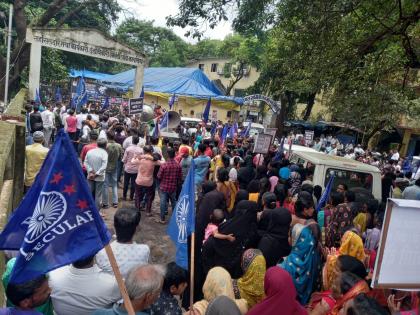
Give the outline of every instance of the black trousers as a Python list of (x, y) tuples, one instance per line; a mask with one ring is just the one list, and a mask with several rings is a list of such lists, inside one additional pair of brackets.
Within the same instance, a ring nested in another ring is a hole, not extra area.
[(131, 174), (124, 171), (124, 178), (123, 193), (123, 197), (126, 198), (127, 196), (128, 189), (130, 186), (130, 199), (132, 199), (134, 198), (135, 188), (135, 180), (137, 176), (137, 173)]

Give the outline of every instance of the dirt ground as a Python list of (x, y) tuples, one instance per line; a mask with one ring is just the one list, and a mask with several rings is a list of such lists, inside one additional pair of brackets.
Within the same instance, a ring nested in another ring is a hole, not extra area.
[[(159, 208), (159, 197), (157, 193), (152, 206), (152, 213), (155, 214), (151, 217), (146, 217), (145, 212), (141, 212), (142, 215), (140, 225), (134, 237), (134, 241), (138, 243), (147, 244), (150, 248), (151, 251), (150, 262), (162, 264), (174, 261), (175, 255), (175, 248), (172, 241), (167, 234), (166, 231), (168, 223), (164, 225), (155, 222), (155, 219), (159, 218), (160, 211)], [(113, 226), (113, 217), (117, 209), (112, 207), (102, 210), (105, 215), (105, 221), (113, 236), (115, 234)], [(134, 201), (123, 201), (120, 199), (118, 207), (133, 208), (134, 210)], [(119, 196), (122, 197), (122, 190), (119, 188)], [(167, 216), (166, 221), (169, 222), (170, 216)], [(168, 211), (171, 215), (171, 210)]]

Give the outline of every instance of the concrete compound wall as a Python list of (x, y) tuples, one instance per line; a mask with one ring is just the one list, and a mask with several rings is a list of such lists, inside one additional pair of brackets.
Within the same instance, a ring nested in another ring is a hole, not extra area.
[[(27, 93), (27, 89), (22, 89), (11, 102), (4, 114), (9, 116), (8, 121), (0, 121), (0, 232), (4, 228), (12, 210), (16, 208), (22, 199), (23, 193), (24, 170), (25, 162), (25, 122), (16, 122), (15, 119), (10, 119), (10, 116), (23, 120), (25, 116), (22, 112), (26, 103)], [(2, 252), (0, 255), (0, 273), (3, 274), (5, 267), (5, 257)], [(5, 299), (3, 286), (0, 284), (0, 305), (4, 305)]]

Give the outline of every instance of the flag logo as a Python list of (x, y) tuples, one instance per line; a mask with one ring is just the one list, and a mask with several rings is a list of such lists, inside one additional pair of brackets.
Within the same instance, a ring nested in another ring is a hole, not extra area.
[(28, 243), (32, 243), (39, 239), (42, 235), (56, 225), (63, 217), (67, 209), (67, 205), (66, 201), (64, 197), (61, 193), (54, 191), (50, 192), (41, 192), (40, 196), (36, 205), (33, 215), (24, 220), (22, 224), (28, 224), (28, 229), (24, 239)]
[(177, 205), (175, 210), (176, 216), (176, 221), (178, 228), (178, 242), (181, 243), (187, 243), (187, 224), (189, 208), (189, 199), (190, 199), (188, 195), (184, 195), (179, 201)]

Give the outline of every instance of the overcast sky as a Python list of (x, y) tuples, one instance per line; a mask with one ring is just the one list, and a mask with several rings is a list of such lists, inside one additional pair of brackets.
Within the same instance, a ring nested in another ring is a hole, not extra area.
[[(119, 23), (129, 17), (133, 17), (146, 20), (153, 20), (155, 21), (154, 25), (159, 26), (166, 26), (166, 21), (165, 17), (169, 15), (175, 15), (178, 11), (178, 0), (117, 0), (126, 11), (121, 14)], [(228, 22), (221, 22), (215, 29), (208, 28), (204, 33), (204, 38), (218, 39), (222, 39), (227, 35), (232, 32), (229, 20)], [(185, 40), (192, 43), (197, 41), (190, 38), (184, 37), (186, 30), (178, 27), (172, 29), (176, 34)]]

